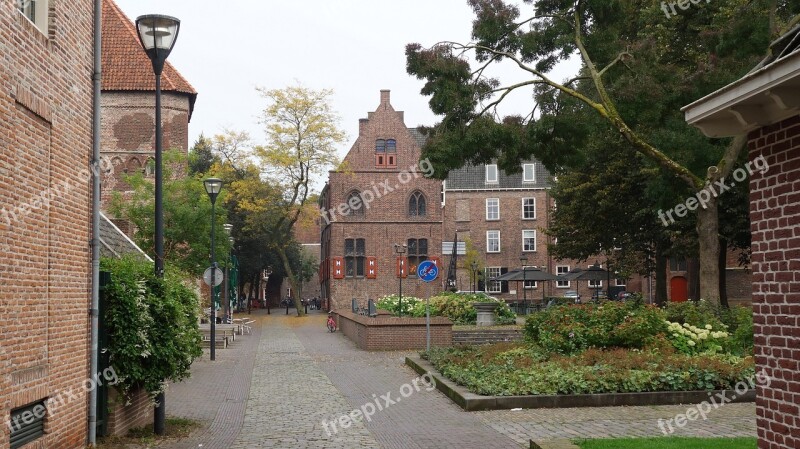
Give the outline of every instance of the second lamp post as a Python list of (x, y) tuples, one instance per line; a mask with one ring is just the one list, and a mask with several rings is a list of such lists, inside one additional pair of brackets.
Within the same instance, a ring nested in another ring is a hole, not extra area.
[(211, 266), (210, 286), (211, 296), (210, 325), (210, 359), (215, 361), (215, 355), (216, 337), (215, 333), (216, 315), (216, 304), (215, 291), (217, 266), (215, 252), (215, 202), (222, 188), (223, 182), (217, 178), (210, 178), (203, 181), (207, 193), (212, 204), (211, 215), (211, 244), (210, 248)]

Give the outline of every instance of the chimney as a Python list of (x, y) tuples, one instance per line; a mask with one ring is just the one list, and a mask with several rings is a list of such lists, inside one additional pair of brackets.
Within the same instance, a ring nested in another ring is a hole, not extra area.
[(380, 91), (381, 103), (381, 107), (382, 105), (385, 109), (386, 108), (391, 105), (390, 104), (390, 90), (386, 89)]
[(367, 125), (369, 121), (368, 119), (364, 118), (360, 119), (359, 120), (359, 136), (363, 135), (365, 131)]

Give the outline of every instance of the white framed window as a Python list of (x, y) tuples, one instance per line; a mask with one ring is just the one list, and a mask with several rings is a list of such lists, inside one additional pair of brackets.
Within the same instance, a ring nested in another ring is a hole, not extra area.
[(530, 163), (528, 164), (523, 164), (523, 182), (530, 183), (535, 183), (535, 164)]
[(38, 29), (43, 33), (47, 33), (49, 6), (48, 4), (49, 0), (15, 0), (19, 9), (25, 17), (35, 24)]
[(522, 220), (529, 220), (536, 219), (536, 203), (535, 198), (522, 198)]
[[(559, 275), (563, 275), (569, 272), (570, 270), (570, 266), (562, 265), (558, 266), (556, 266), (556, 274)], [(556, 283), (557, 288), (569, 288), (571, 283), (569, 282), (571, 281), (558, 280)]]
[(485, 166), (485, 183), (489, 184), (490, 183), (498, 183), (498, 168), (496, 164), (490, 164)]
[(486, 248), (487, 253), (499, 253), (501, 248), (500, 239), (500, 230), (491, 230), (486, 232)]
[(502, 289), (502, 281), (492, 281), (491, 279), (501, 276), (501, 267), (486, 267), (486, 291), (489, 293), (501, 293)]
[(500, 220), (500, 213), (499, 209), (500, 205), (499, 198), (486, 198), (486, 221)]
[[(621, 278), (615, 278), (615, 286), (620, 287), (626, 287), (627, 285), (627, 279)], [(618, 276), (620, 274), (618, 273), (614, 273)]]
[[(591, 288), (602, 288), (603, 284), (603, 280), (589, 280), (587, 285)], [(590, 265), (586, 268), (590, 268), (594, 265)], [(600, 265), (600, 269), (604, 266)]]
[(536, 266), (523, 266), (523, 288), (527, 290), (534, 289), (538, 288), (537, 287), (537, 281), (533, 280), (526, 280), (525, 277), (525, 270), (528, 269), (536, 268)]
[(522, 230), (522, 252), (536, 252), (536, 230)]

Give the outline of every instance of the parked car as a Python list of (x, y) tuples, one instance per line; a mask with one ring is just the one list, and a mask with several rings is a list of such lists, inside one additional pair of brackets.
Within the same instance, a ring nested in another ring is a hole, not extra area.
[(563, 297), (573, 299), (576, 304), (582, 303), (581, 302), (581, 297), (578, 293), (577, 291), (569, 290), (567, 292), (566, 290), (562, 296)]
[(608, 299), (606, 290), (600, 290), (598, 291), (594, 291), (592, 295), (592, 301), (604, 300)]

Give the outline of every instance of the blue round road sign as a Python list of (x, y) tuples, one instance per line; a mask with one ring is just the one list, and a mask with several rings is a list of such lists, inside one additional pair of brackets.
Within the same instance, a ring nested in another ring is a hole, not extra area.
[(420, 279), (425, 282), (432, 282), (437, 278), (439, 273), (439, 269), (433, 261), (427, 260), (419, 263), (417, 270), (417, 274)]

